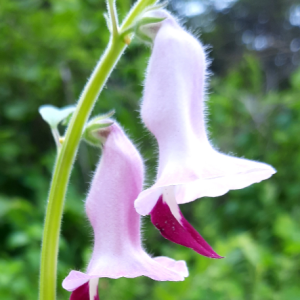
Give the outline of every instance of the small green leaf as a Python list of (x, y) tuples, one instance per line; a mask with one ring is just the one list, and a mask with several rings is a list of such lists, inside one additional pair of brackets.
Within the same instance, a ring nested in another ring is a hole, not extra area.
[(44, 120), (48, 123), (51, 128), (56, 128), (60, 122), (67, 118), (67, 117), (75, 111), (76, 107), (77, 106), (72, 105), (66, 106), (62, 108), (58, 108), (54, 106), (50, 105), (44, 105), (39, 108), (39, 112)]

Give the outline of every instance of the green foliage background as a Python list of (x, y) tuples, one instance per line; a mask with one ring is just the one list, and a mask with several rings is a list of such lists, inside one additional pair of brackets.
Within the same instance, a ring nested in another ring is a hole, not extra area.
[[(299, 205), (300, 185), (300, 140), (299, 136), (300, 104), (300, 69), (295, 67), (286, 70), (278, 67), (274, 72), (284, 73), (276, 87), (266, 88), (266, 61), (260, 53), (238, 46), (239, 53), (229, 60), (222, 60), (228, 53), (228, 47), (223, 49), (222, 44), (231, 33), (229, 20), (224, 23), (224, 14), (215, 17), (216, 27), (209, 32), (202, 31), (204, 43), (212, 45), (213, 53), (209, 56), (216, 59), (212, 66), (215, 73), (212, 77), (208, 104), (208, 119), (212, 142), (222, 151), (251, 159), (267, 162), (275, 167), (278, 173), (268, 180), (242, 190), (232, 191), (221, 197), (202, 199), (181, 207), (186, 217), (221, 255), (226, 256), (224, 260), (212, 260), (198, 255), (191, 250), (164, 240), (154, 228), (148, 218), (144, 219), (144, 230), (145, 246), (152, 255), (163, 255), (186, 260), (190, 271), (190, 276), (183, 282), (155, 282), (146, 278), (110, 280), (100, 279), (100, 299), (213, 300), (241, 299), (258, 300), (300, 299), (299, 275), (300, 271), (300, 209)], [(61, 107), (75, 102), (92, 70), (104, 49), (109, 37), (103, 16), (106, 7), (103, 0), (3, 0), (0, 9), (0, 241), (0, 299), (36, 300), (38, 292), (39, 260), (43, 221), (50, 178), (55, 156), (55, 147), (48, 127), (38, 114), (38, 106), (49, 103)], [(139, 147), (147, 162), (150, 183), (155, 174), (156, 144), (140, 123), (138, 112), (145, 69), (150, 50), (135, 40), (131, 45), (113, 73), (94, 110), (94, 114), (104, 113), (114, 108), (116, 112), (116, 117)], [(99, 151), (82, 144), (79, 153), (70, 182), (62, 228), (59, 263), (59, 300), (68, 299), (69, 294), (60, 287), (61, 282), (71, 269), (84, 269), (89, 259), (92, 239), (91, 230), (83, 211), (83, 203), (94, 168), (100, 155)], [(121, 18), (131, 6), (131, 0), (116, 1)], [(186, 23), (193, 28), (193, 21)], [(249, 1), (240, 1), (248, 6)], [(259, 0), (252, 0), (259, 6)], [(226, 24), (229, 29), (224, 34)]]

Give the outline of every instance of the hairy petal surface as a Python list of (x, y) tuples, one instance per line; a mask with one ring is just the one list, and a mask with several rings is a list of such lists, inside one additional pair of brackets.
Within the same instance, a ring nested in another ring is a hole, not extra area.
[(144, 93), (141, 108), (141, 117), (146, 126), (156, 138), (159, 146), (159, 156), (157, 177), (154, 185), (140, 194), (135, 203), (136, 210), (142, 215), (149, 214), (156, 204), (164, 188), (170, 186), (176, 186), (175, 195), (177, 203), (186, 203), (205, 196), (216, 197), (224, 194), (231, 190), (243, 188), (266, 179), (276, 172), (274, 168), (267, 164), (227, 155), (219, 152), (210, 144), (205, 124), (205, 92), (207, 72), (207, 60), (204, 48), (199, 41), (181, 27), (169, 13), (165, 12), (166, 18), (157, 29), (153, 47), (146, 75)]
[(92, 256), (86, 272), (72, 271), (63, 282), (63, 287), (69, 291), (73, 291), (93, 278), (107, 277), (111, 278), (147, 276), (155, 280), (166, 281), (180, 281), (189, 275), (184, 261), (175, 261), (169, 258), (151, 258), (144, 250), (141, 245), (140, 218), (134, 208), (134, 201), (142, 190), (144, 175), (143, 161), (137, 150), (122, 130), (119, 125), (115, 123), (105, 131), (106, 138), (101, 159), (94, 176), (86, 202), (86, 211), (94, 231), (94, 246)]

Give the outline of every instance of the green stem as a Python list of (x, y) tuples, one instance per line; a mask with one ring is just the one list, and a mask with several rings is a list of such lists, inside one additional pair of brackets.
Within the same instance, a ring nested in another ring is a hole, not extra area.
[(120, 30), (121, 33), (125, 28), (129, 27), (133, 24), (135, 19), (139, 16), (139, 14), (143, 11), (148, 7), (155, 4), (158, 0), (144, 0), (140, 1), (137, 1), (135, 5), (133, 7), (130, 12), (125, 19)]
[(111, 22), (112, 28), (112, 33), (113, 37), (119, 36), (118, 35), (119, 31), (118, 26), (118, 19), (115, 4), (115, 0), (109, 0), (108, 3), (108, 9)]
[(51, 128), (51, 131), (56, 145), (58, 152), (61, 146), (60, 141), (60, 135), (58, 130), (57, 127), (55, 128)]
[[(57, 157), (52, 179), (48, 200), (44, 229), (41, 258), (39, 300), (56, 300), (56, 287), (57, 263), (59, 239), (64, 201), (65, 196), (72, 168), (76, 155), (84, 126), (103, 87), (115, 65), (126, 47), (120, 36), (112, 36), (109, 44), (104, 54), (97, 65), (90, 79), (85, 87), (66, 133), (66, 137)], [(153, 0), (139, 0), (130, 12), (120, 29), (122, 30), (132, 24), (136, 18), (146, 7), (154, 2)]]

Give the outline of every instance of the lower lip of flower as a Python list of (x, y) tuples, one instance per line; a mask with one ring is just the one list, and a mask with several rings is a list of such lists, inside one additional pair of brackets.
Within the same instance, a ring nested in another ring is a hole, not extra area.
[(215, 258), (219, 259), (224, 257), (219, 256), (205, 240), (188, 222), (184, 217), (180, 211), (179, 207), (176, 202), (174, 194), (174, 187), (169, 187), (167, 191), (165, 190), (163, 194), (159, 199), (155, 206), (150, 213), (152, 222), (155, 226), (165, 238), (173, 242), (184, 246), (192, 249), (198, 253), (204, 256), (211, 258)]

